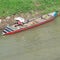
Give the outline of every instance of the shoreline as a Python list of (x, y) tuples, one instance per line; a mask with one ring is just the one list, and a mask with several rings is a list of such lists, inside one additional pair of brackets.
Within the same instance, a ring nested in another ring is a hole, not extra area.
[(23, 13), (19, 14), (21, 13), (17, 14), (16, 14), (9, 16), (0, 18), (0, 30), (4, 29), (7, 25), (11, 25), (15, 23), (16, 21), (13, 19), (16, 17), (21, 17), (25, 19), (26, 20), (31, 19), (37, 17), (41, 15), (38, 11), (37, 12), (36, 10), (34, 14), (29, 12), (30, 13), (25, 13), (27, 14)]
[[(25, 20), (34, 18), (42, 15), (40, 11), (38, 12), (39, 11), (35, 11), (35, 13), (25, 13), (27, 14), (21, 13), (22, 14), (18, 13), (20, 14), (16, 14), (9, 16), (1, 18), (0, 19), (1, 20), (0, 23), (0, 31), (4, 29), (7, 25), (11, 25), (15, 23), (16, 21), (13, 19), (16, 17), (21, 17), (25, 19)], [(60, 12), (59, 11), (58, 16), (60, 16)]]

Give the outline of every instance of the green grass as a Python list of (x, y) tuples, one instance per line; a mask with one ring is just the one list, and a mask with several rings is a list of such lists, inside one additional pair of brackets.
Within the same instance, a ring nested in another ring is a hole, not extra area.
[(24, 12), (22, 13), (30, 12), (32, 9), (33, 11), (36, 10), (43, 11), (43, 13), (52, 12), (50, 11), (60, 10), (60, 0), (0, 0), (0, 17), (5, 16), (6, 16), (18, 13), (19, 12)]

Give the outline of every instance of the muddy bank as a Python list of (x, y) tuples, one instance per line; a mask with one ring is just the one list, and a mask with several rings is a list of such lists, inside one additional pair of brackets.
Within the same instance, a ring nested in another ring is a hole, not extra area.
[[(25, 19), (25, 20), (34, 18), (42, 15), (40, 11), (31, 11), (33, 12), (26, 13), (22, 13), (14, 14), (10, 16), (0, 18), (0, 30), (4, 29), (7, 25), (11, 25), (15, 23), (16, 21), (13, 19), (16, 17), (21, 17)], [(60, 16), (60, 13), (57, 15)]]
[(22, 13), (14, 14), (11, 16), (4, 17), (0, 18), (0, 30), (4, 29), (4, 27), (5, 27), (9, 24), (10, 25), (14, 24), (16, 21), (13, 19), (16, 17), (21, 17), (25, 19), (25, 20), (29, 19), (40, 16), (40, 12), (38, 11), (32, 12), (34, 11), (27, 13)]

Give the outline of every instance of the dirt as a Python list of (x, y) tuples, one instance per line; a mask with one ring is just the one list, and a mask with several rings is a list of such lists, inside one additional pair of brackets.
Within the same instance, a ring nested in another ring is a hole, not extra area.
[[(31, 19), (37, 17), (41, 15), (41, 12), (39, 11), (32, 11), (28, 13), (22, 13), (14, 14), (10, 16), (0, 18), (0, 30), (3, 30), (7, 25), (11, 25), (15, 23), (16, 21), (13, 19), (16, 17), (21, 17), (25, 19), (26, 20)], [(60, 16), (60, 13), (57, 15)]]
[(34, 11), (36, 12), (32, 11), (28, 13), (22, 13), (14, 14), (10, 16), (0, 18), (0, 30), (4, 29), (7, 25), (11, 25), (15, 23), (15, 22), (14, 18), (17, 17), (21, 17), (25, 19), (25, 20), (30, 19), (35, 17), (40, 16), (40, 12), (38, 11)]

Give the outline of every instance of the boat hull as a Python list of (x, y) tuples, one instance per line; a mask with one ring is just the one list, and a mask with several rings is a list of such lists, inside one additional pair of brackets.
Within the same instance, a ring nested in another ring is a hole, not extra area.
[(52, 21), (56, 18), (52, 16), (52, 17), (45, 21), (38, 24), (36, 24), (32, 26), (26, 27), (28, 28), (23, 28), (10, 32), (3, 34), (5, 35), (9, 35), (13, 34), (24, 31), (30, 29), (34, 28), (35, 27), (39, 26)]

